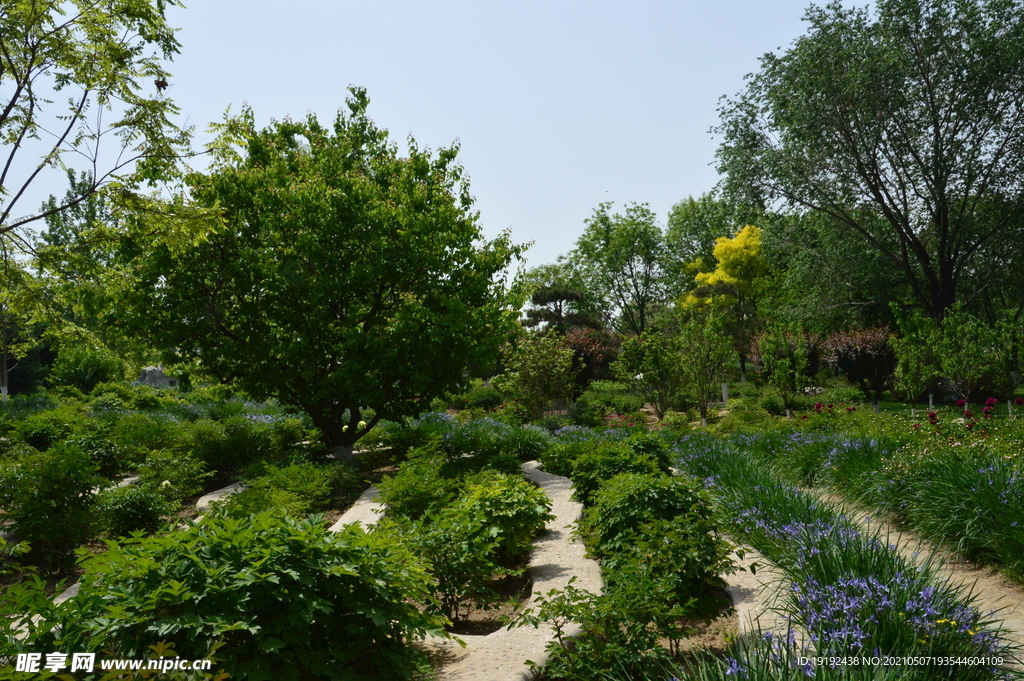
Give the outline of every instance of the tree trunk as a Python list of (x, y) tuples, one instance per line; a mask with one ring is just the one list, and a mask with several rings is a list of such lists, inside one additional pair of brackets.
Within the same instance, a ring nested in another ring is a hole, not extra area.
[(746, 371), (746, 357), (744, 353), (739, 353), (740, 366), (741, 372), (741, 382), (747, 382)]

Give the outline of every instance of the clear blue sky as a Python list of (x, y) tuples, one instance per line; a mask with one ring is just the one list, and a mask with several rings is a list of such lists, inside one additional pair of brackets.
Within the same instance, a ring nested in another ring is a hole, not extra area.
[(261, 123), (288, 115), (298, 119), (310, 111), (328, 120), (343, 103), (349, 83), (368, 88), (371, 117), (401, 143), (412, 133), (420, 144), (435, 147), (458, 141), (485, 232), (490, 237), (509, 227), (516, 242), (535, 241), (527, 256), (529, 266), (550, 262), (569, 250), (598, 202), (647, 202), (663, 221), (674, 202), (710, 190), (719, 179), (713, 167), (716, 142), (708, 130), (717, 122), (718, 99), (741, 90), (744, 75), (757, 69), (759, 55), (788, 45), (804, 31), (805, 0), (636, 2), (559, 0), (506, 2), (455, 0), (408, 1), (266, 0), (193, 0), (186, 9), (171, 8), (168, 21), (180, 29), (181, 53), (172, 65), (169, 93), (197, 129), (200, 144), (210, 138), (205, 129), (231, 105), (236, 113), (243, 101), (251, 105)]

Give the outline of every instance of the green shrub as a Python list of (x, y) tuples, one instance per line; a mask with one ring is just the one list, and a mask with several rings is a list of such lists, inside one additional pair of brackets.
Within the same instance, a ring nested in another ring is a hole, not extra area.
[(619, 414), (639, 411), (643, 406), (643, 399), (632, 392), (628, 385), (615, 381), (592, 381), (576, 402), (584, 408), (594, 408), (602, 412), (602, 414), (611, 413)]
[[(428, 607), (450, 620), (459, 621), (473, 607), (465, 600), (470, 600), (479, 608), (487, 608), (498, 598), (494, 586), (496, 581), (511, 572), (498, 564), (498, 548), (501, 542), (492, 533), (488, 519), (449, 505), (429, 518), (429, 522), (423, 521), (416, 522), (401, 532), (412, 544), (416, 553), (430, 562), (432, 575), (436, 581), (435, 592), (437, 602)], [(378, 526), (377, 532), (391, 533), (395, 531), (389, 522)]]
[[(605, 679), (635, 679), (652, 680), (673, 679), (676, 669), (658, 640), (660, 634), (658, 622), (670, 620), (673, 610), (670, 592), (655, 577), (648, 575), (647, 579), (638, 579), (609, 592), (599, 595), (574, 587), (572, 578), (566, 588), (539, 595), (534, 600), (535, 606), (524, 611), (511, 623), (510, 627), (536, 626), (545, 622), (554, 629), (555, 635), (546, 646), (548, 658), (543, 668), (543, 678), (555, 681), (577, 681)], [(570, 623), (579, 626), (579, 633), (571, 636), (566, 630)], [(531, 663), (536, 674), (539, 666)]]
[[(759, 405), (762, 409), (773, 415), (786, 415), (785, 404), (780, 394), (775, 390), (765, 390), (762, 396)], [(793, 395), (792, 398), (793, 411), (803, 411), (812, 409), (814, 404), (820, 400), (804, 395)]]
[(762, 394), (762, 388), (750, 381), (742, 381), (738, 382), (729, 382), (728, 387), (728, 391), (730, 403), (734, 398), (745, 399), (752, 403), (756, 403)]
[(443, 462), (435, 458), (417, 457), (404, 462), (397, 473), (392, 476), (387, 476), (378, 484), (379, 494), (378, 500), (387, 506), (389, 515), (397, 516), (415, 520), (433, 510), (438, 510), (452, 500), (458, 493), (460, 482), (457, 477), (445, 476), (443, 472)]
[(488, 471), (476, 476), (452, 505), (452, 512), (482, 519), (488, 525), (488, 533), (499, 542), (497, 549), (499, 562), (510, 565), (530, 551), (533, 539), (554, 516), (550, 515), (551, 503), (544, 492), (519, 476)]
[(544, 471), (556, 475), (567, 477), (572, 476), (572, 467), (577, 458), (583, 454), (592, 450), (597, 445), (593, 441), (587, 440), (559, 441), (539, 455)]
[(471, 390), (466, 396), (466, 408), (478, 408), (488, 410), (492, 410), (498, 407), (504, 402), (504, 398), (498, 390), (489, 386), (480, 386)]
[(665, 440), (653, 433), (646, 432), (632, 435), (622, 441), (635, 453), (646, 456), (656, 461), (661, 471), (665, 473), (669, 473), (674, 462), (673, 457)]
[(243, 515), (275, 509), (296, 517), (303, 517), (311, 513), (325, 510), (344, 501), (354, 500), (363, 487), (361, 478), (355, 469), (341, 464), (333, 465), (320, 465), (306, 462), (282, 466), (270, 464), (254, 467), (254, 474), (246, 477), (248, 489), (228, 497), (224, 503), (230, 513)]
[(123, 448), (100, 432), (87, 432), (76, 437), (66, 439), (67, 444), (78, 448), (85, 453), (96, 466), (100, 475), (107, 478), (111, 478), (121, 475), (128, 469), (130, 462), (129, 458)]
[(61, 570), (69, 567), (72, 550), (90, 536), (92, 511), (95, 494), (93, 490), (102, 481), (96, 473), (97, 467), (80, 448), (59, 442), (46, 452), (27, 456), (0, 469), (0, 506), (4, 517), (13, 520), (20, 539), (29, 542), (34, 553), (52, 569)]
[(581, 529), (588, 542), (589, 550), (599, 558), (612, 557), (629, 549), (642, 537), (652, 535), (640, 531), (642, 527), (656, 521), (668, 521), (681, 518), (692, 527), (695, 537), (706, 536), (717, 531), (712, 519), (712, 508), (709, 496), (694, 479), (687, 477), (672, 477), (661, 474), (642, 474), (625, 473), (616, 476), (604, 483), (594, 496), (593, 506), (587, 510)]
[(577, 500), (589, 506), (601, 484), (615, 476), (624, 473), (653, 474), (661, 473), (658, 463), (650, 457), (636, 453), (625, 444), (617, 443), (597, 443), (591, 450), (577, 457), (572, 466), (572, 479), (575, 490), (574, 495)]
[(44, 451), (56, 443), (84, 430), (86, 426), (86, 418), (78, 408), (70, 405), (63, 405), (56, 408), (31, 414), (27, 416), (16, 425), (17, 431), (23, 441), (39, 450)]
[(815, 402), (838, 405), (860, 404), (865, 402), (864, 393), (856, 387), (848, 385), (836, 386), (826, 388), (825, 391), (811, 398)]
[(136, 461), (144, 459), (148, 452), (169, 449), (181, 440), (182, 428), (175, 422), (140, 413), (130, 413), (118, 419), (111, 429), (111, 439), (124, 450), (129, 458)]
[[(81, 590), (59, 614), (63, 645), (75, 650), (113, 649), (118, 657), (143, 658), (151, 645), (166, 641), (183, 658), (204, 658), (219, 642), (227, 652), (219, 666), (234, 679), (251, 681), (346, 678), (355, 681), (385, 681), (410, 678), (426, 665), (422, 655), (407, 645), (411, 640), (442, 632), (442, 620), (419, 611), (412, 603), (431, 603), (429, 573), (398, 538), (380, 532), (368, 534), (354, 524), (332, 534), (317, 520), (298, 520), (263, 514), (241, 518), (211, 516), (179, 533), (126, 541), (87, 561)], [(38, 650), (56, 642), (39, 639)]]
[(86, 393), (92, 391), (97, 384), (122, 380), (125, 376), (126, 365), (120, 358), (105, 348), (90, 348), (83, 346), (62, 347), (55, 362), (51, 369), (48, 380), (52, 385), (59, 386), (63, 385), (72, 386)]
[(149, 453), (136, 472), (139, 477), (138, 485), (159, 490), (165, 501), (174, 502), (196, 495), (204, 490), (213, 473), (207, 470), (205, 462), (185, 453), (161, 450)]
[(148, 486), (128, 485), (107, 490), (98, 495), (96, 502), (97, 513), (100, 525), (110, 537), (120, 537), (129, 535), (137, 530), (149, 533), (155, 532), (160, 526), (164, 516), (171, 512), (171, 507), (158, 490)]

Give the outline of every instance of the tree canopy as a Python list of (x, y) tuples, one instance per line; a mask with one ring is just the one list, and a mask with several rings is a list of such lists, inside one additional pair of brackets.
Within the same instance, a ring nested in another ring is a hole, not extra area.
[[(0, 142), (5, 148), (0, 163), (0, 234), (19, 235), (21, 227), (80, 203), (121, 172), (131, 170), (131, 178), (122, 177), (123, 184), (166, 179), (188, 145), (190, 134), (169, 120), (179, 110), (164, 93), (169, 76), (160, 59), (170, 59), (180, 47), (165, 19), (167, 6), (181, 6), (177, 0), (9, 0), (0, 6)], [(37, 211), (22, 207), (28, 188), (50, 168), (65, 168), (65, 158), (73, 157), (89, 166), (88, 183), (77, 186), (78, 192)]]
[[(195, 202), (221, 211), (224, 223), (195, 245), (180, 247), (139, 241), (123, 250), (124, 270), (135, 278), (123, 302), (136, 328), (144, 330), (170, 361), (192, 358), (220, 379), (236, 381), (255, 396), (275, 396), (304, 410), (323, 433), (326, 442), (344, 452), (381, 418), (395, 419), (420, 412), (431, 399), (456, 386), (467, 363), (490, 364), (515, 326), (516, 313), (507, 304), (499, 276), (522, 249), (510, 243), (507, 234), (484, 244), (455, 146), (431, 152), (411, 141), (407, 158), (367, 116), (365, 90), (355, 89), (330, 128), (311, 115), (303, 122), (283, 120), (257, 131), (251, 109), (227, 120), (214, 147), (215, 164), (209, 173), (188, 176)], [(360, 426), (367, 407), (375, 413)]]
[(664, 237), (653, 212), (644, 204), (628, 204), (623, 213), (611, 213), (612, 203), (602, 203), (594, 211), (568, 260), (571, 266), (581, 274), (591, 294), (601, 299), (621, 331), (639, 335), (643, 333), (657, 304), (663, 302), (664, 284), (663, 258)]
[(719, 170), (727, 175), (730, 191), (753, 202), (770, 202), (828, 213), (842, 228), (854, 231), (898, 269), (917, 303), (931, 316), (940, 320), (957, 299), (968, 304), (1009, 270), (1024, 268), (1024, 65), (1024, 5), (1013, 0), (879, 0), (874, 11), (863, 8), (846, 9), (838, 1), (807, 10), (808, 32), (782, 54), (767, 54), (743, 93), (723, 105), (718, 133), (725, 138), (718, 152)]

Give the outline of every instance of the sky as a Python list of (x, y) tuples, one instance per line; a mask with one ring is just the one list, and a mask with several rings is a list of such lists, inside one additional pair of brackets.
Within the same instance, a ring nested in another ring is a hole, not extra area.
[(170, 95), (196, 129), (199, 145), (209, 140), (207, 125), (248, 102), (261, 124), (287, 116), (302, 118), (311, 111), (327, 122), (344, 103), (349, 84), (367, 88), (372, 119), (403, 146), (409, 134), (422, 146), (447, 146), (457, 141), (485, 236), (491, 238), (509, 228), (515, 242), (535, 242), (526, 255), (529, 267), (550, 262), (570, 250), (600, 201), (648, 203), (663, 223), (675, 202), (710, 191), (719, 179), (714, 167), (715, 139), (709, 130), (718, 122), (719, 97), (738, 93), (764, 53), (786, 47), (804, 31), (805, 0), (748, 0), (644, 2), (553, 0), (427, 1), (267, 0), (215, 0), (168, 10), (169, 24), (179, 28), (180, 53), (171, 65)]

